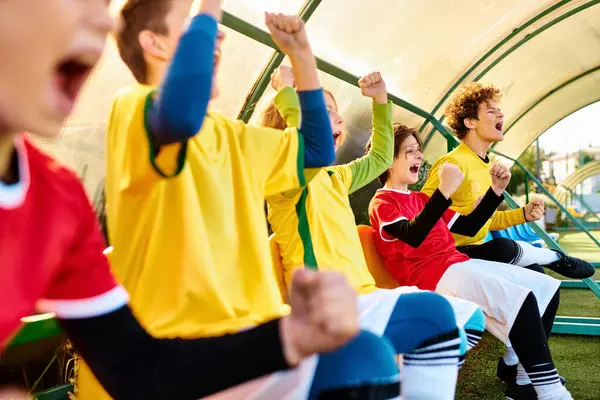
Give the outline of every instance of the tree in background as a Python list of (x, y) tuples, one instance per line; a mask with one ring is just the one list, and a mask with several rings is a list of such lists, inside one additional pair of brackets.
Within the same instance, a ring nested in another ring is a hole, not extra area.
[[(526, 175), (525, 171), (516, 164), (510, 169), (512, 176), (510, 182), (506, 189), (511, 195), (522, 195), (525, 191), (525, 181)], [(536, 149), (535, 145), (532, 145), (525, 150), (525, 152), (519, 157), (518, 161), (534, 176), (536, 176)], [(542, 151), (540, 152), (540, 163), (549, 159), (549, 155)], [(530, 180), (528, 180), (529, 189), (532, 193), (536, 189), (535, 184)]]

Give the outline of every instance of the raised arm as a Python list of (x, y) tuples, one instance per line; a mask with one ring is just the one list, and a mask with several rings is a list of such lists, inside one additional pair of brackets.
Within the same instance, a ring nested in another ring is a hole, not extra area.
[(374, 180), (383, 172), (390, 167), (393, 161), (393, 147), (394, 139), (392, 117), (392, 104), (387, 99), (387, 91), (384, 80), (379, 72), (373, 72), (359, 79), (359, 86), (363, 95), (372, 98), (373, 104), (373, 130), (370, 147), (366, 155), (347, 164), (350, 170), (351, 180), (349, 184), (349, 194), (363, 187)]
[(294, 16), (275, 15), (266, 13), (266, 23), (276, 44), (290, 59), (296, 83), (302, 116), (299, 130), (303, 137), (304, 143), (304, 168), (316, 168), (331, 165), (335, 159), (333, 135), (316, 67), (316, 62), (306, 35), (304, 24), (301, 18)]
[(220, 56), (220, 50), (216, 45), (223, 37), (217, 30), (217, 24), (220, 19), (221, 13), (219, 0), (195, 0), (190, 12), (191, 20), (188, 27), (181, 37), (172, 60), (157, 96), (148, 111), (149, 132), (158, 146), (180, 142), (184, 142), (198, 133), (205, 117), (212, 90), (214, 67)]

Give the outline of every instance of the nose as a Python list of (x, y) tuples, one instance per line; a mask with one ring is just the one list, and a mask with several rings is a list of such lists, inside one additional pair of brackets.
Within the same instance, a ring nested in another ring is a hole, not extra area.
[(220, 44), (225, 38), (225, 32), (221, 30), (218, 30), (217, 35), (217, 43)]

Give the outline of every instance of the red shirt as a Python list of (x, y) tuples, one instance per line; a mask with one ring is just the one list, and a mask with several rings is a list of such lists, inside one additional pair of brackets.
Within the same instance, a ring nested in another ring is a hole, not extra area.
[(0, 350), (18, 330), (21, 318), (37, 312), (54, 312), (58, 318), (80, 318), (98, 316), (122, 307), (128, 300), (125, 290), (116, 283), (103, 252), (105, 245), (96, 217), (83, 188), (76, 175), (36, 148), (20, 134), (15, 140), (19, 169), (19, 182), (11, 186), (0, 182)]
[(377, 192), (370, 205), (370, 220), (373, 228), (377, 233), (374, 240), (377, 250), (382, 256), (387, 269), (400, 285), (407, 286), (416, 286), (424, 290), (434, 290), (445, 271), (453, 264), (470, 260), (467, 256), (457, 250), (449, 228), (460, 214), (448, 209), (443, 216), (434, 226), (419, 247), (415, 248), (399, 240), (385, 231), (383, 227), (402, 220), (412, 220), (419, 214), (429, 199), (424, 193), (393, 190), (394, 189), (382, 189)]

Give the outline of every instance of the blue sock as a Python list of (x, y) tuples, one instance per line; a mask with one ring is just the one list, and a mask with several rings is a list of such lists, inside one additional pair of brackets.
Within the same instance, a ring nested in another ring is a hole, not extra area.
[(362, 331), (358, 336), (337, 351), (320, 355), (310, 392), (309, 399), (321, 399), (319, 400), (342, 398), (371, 399), (379, 400), (398, 399), (400, 390), (399, 373), (393, 348), (387, 340), (367, 331)]
[(485, 328), (485, 315), (479, 307), (477, 310), (465, 324), (464, 328), (466, 333), (467, 339), (467, 351), (471, 349), (476, 346), (481, 339)]

